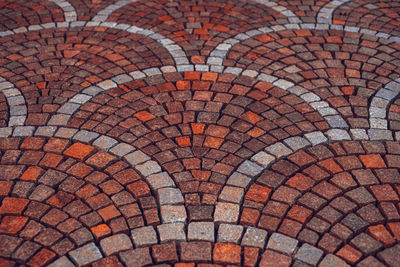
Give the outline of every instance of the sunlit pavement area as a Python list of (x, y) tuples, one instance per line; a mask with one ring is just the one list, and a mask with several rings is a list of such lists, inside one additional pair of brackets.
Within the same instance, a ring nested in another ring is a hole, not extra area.
[(247, 266), (399, 266), (400, 248), (400, 2), (367, 0), (254, 0), (250, 1), (106, 0), (3, 0), (0, 6), (0, 266), (172, 266), (176, 267)]

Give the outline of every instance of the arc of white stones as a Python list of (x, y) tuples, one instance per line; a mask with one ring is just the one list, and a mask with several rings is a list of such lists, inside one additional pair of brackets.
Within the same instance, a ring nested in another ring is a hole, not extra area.
[(296, 86), (291, 82), (269, 75), (252, 70), (243, 70), (242, 68), (234, 67), (230, 67), (224, 68), (223, 61), (226, 57), (230, 49), (236, 44), (250, 38), (261, 34), (285, 29), (281, 26), (272, 28), (266, 27), (249, 31), (244, 34), (239, 34), (232, 38), (226, 40), (212, 51), (207, 61), (207, 63), (211, 65), (211, 71), (223, 72), (238, 75), (240, 74), (252, 77), (258, 80), (269, 82), (300, 97), (308, 104), (316, 110), (327, 122), (332, 128), (347, 128), (349, 127), (341, 115), (326, 102), (320, 99), (320, 97), (304, 88), (299, 86)]
[(324, 24), (332, 24), (333, 18), (332, 19), (334, 11), (341, 6), (351, 1), (352, 0), (334, 0), (327, 3), (319, 9), (319, 11), (317, 15), (317, 23)]
[(75, 8), (66, 0), (48, 0), (59, 6), (64, 12), (65, 21), (69, 22), (76, 21), (77, 19), (77, 14)]
[[(255, 154), (249, 159), (244, 161), (228, 179), (219, 196), (214, 215), (214, 222), (223, 222), (236, 223), (239, 218), (240, 203), (242, 203), (245, 191), (253, 182), (258, 175), (277, 161), (307, 147), (326, 143), (330, 141), (335, 141), (350, 140), (352, 139), (346, 130), (336, 129), (331, 129), (325, 133), (325, 134), (319, 131), (308, 133), (303, 136), (290, 137), (270, 145), (263, 150)], [(229, 218), (224, 216), (229, 210)], [(234, 194), (228, 194), (233, 191), (236, 193)]]
[(9, 127), (16, 126), (21, 126), (25, 123), (27, 115), (27, 107), (24, 98), (19, 89), (15, 88), (13, 84), (5, 80), (4, 78), (0, 77), (0, 92), (3, 93), (6, 98), (9, 108), (9, 118), (8, 125)]
[[(132, 167), (139, 171), (157, 194), (160, 201), (168, 199), (170, 201), (160, 202), (162, 223), (155, 230), (153, 226), (146, 226), (131, 230), (131, 239), (136, 248), (144, 245), (151, 245), (171, 241), (202, 240), (212, 242), (226, 242), (266, 249), (278, 250), (299, 259), (300, 254), (295, 254), (296, 248), (301, 245), (297, 240), (279, 233), (273, 233), (269, 239), (266, 230), (254, 227), (244, 227), (236, 224), (238, 220), (232, 221), (231, 217), (236, 211), (229, 202), (217, 202), (215, 222), (190, 222), (185, 232), (185, 223), (187, 219), (186, 211), (183, 205), (183, 196), (171, 178), (166, 172), (162, 172), (160, 166), (143, 153), (128, 144), (119, 142), (113, 138), (88, 131), (62, 127), (50, 126), (22, 126), (14, 128), (0, 128), (0, 133), (4, 137), (29, 137), (27, 136), (69, 138), (78, 142), (88, 143), (113, 155), (124, 158)], [(307, 146), (326, 143), (327, 139), (320, 131), (304, 135), (307, 139), (300, 137), (287, 138), (283, 143), (279, 142), (266, 148), (270, 156), (265, 152), (260, 152), (253, 156), (251, 161), (245, 161), (229, 179), (228, 184), (221, 193), (220, 200), (224, 201), (224, 190), (230, 186), (241, 187), (237, 184), (243, 184), (251, 180), (250, 176), (279, 159)], [(81, 263), (79, 254), (89, 249), (93, 252), (91, 260), (96, 261), (103, 257), (100, 248), (92, 242), (69, 252), (68, 256), (77, 264)], [(49, 266), (74, 264), (64, 255)], [(304, 246), (317, 252), (320, 256), (319, 261), (325, 255), (323, 251), (304, 243), (300, 248)], [(284, 252), (278, 243), (283, 241), (290, 243), (290, 250), (286, 247)], [(124, 234), (117, 234), (107, 238), (111, 240), (116, 236), (129, 240), (128, 236)], [(340, 259), (331, 254), (327, 254), (323, 260), (328, 257), (340, 261)], [(145, 244), (141, 243), (141, 236), (147, 235)], [(220, 216), (222, 207), (228, 216)], [(103, 247), (104, 241), (100, 241), (100, 246)], [(9, 132), (4, 136), (4, 129)], [(215, 235), (217, 224), (219, 228)], [(274, 157), (273, 161), (268, 157)], [(93, 262), (89, 260), (85, 264)], [(234, 235), (230, 234), (233, 230)]]
[[(334, 0), (327, 3), (322, 7), (320, 9), (317, 15), (317, 25), (329, 25), (329, 29), (346, 31), (353, 32), (357, 32), (374, 35), (380, 38), (388, 39), (396, 42), (400, 42), (400, 37), (389, 34), (368, 29), (369, 28), (362, 28), (354, 26), (349, 26), (337, 25), (333, 24), (333, 14), (336, 9), (352, 0)], [(325, 27), (327, 26), (322, 26)]]
[[(372, 30), (362, 28), (339, 25), (335, 25), (323, 23), (311, 24), (313, 23), (292, 23), (290, 24), (275, 25), (270, 27), (263, 27), (256, 29), (250, 30), (244, 33), (240, 33), (233, 37), (226, 39), (213, 50), (207, 60), (207, 65), (210, 71), (222, 73), (228, 71), (228, 73), (233, 72), (240, 72), (244, 69), (229, 67), (224, 69), (223, 61), (232, 47), (236, 44), (258, 35), (286, 30), (295, 30), (299, 29), (314, 30), (336, 30), (348, 32), (356, 32), (362, 34), (374, 35), (374, 36), (390, 40), (394, 42), (400, 42), (400, 37)], [(195, 65), (196, 70), (203, 68), (204, 65)]]
[[(341, 266), (345, 267), (350, 266), (343, 260), (332, 254), (327, 254), (322, 250), (306, 243), (301, 244), (297, 239), (275, 232), (269, 237), (267, 231), (259, 228), (248, 226), (225, 224), (215, 225), (211, 222), (193, 222), (188, 225), (187, 235), (181, 224), (163, 224), (156, 227), (159, 234), (160, 242), (175, 241), (183, 241), (190, 240), (215, 242), (215, 238), (218, 243), (232, 243), (244, 246), (256, 247), (260, 249), (262, 254), (265, 250), (271, 250), (283, 253), (296, 260), (304, 262), (313, 266), (320, 262), (320, 266)], [(133, 248), (131, 241), (132, 239), (136, 248), (157, 244), (156, 232), (152, 226), (148, 226), (131, 230), (132, 235), (131, 239), (124, 233), (115, 234), (100, 240), (101, 247), (113, 244), (113, 240), (125, 240), (125, 246), (115, 248), (113, 252), (119, 252), (120, 257), (125, 264), (129, 265), (129, 254)], [(91, 242), (80, 247), (68, 253), (69, 259), (66, 255), (59, 258), (47, 267), (69, 266), (73, 266), (89, 264), (101, 259), (103, 256), (98, 246)], [(147, 243), (143, 244), (137, 243), (136, 237), (140, 235), (146, 235)], [(90, 251), (90, 255), (80, 256), (86, 251)], [(148, 265), (153, 262), (148, 258)], [(307, 257), (312, 252), (313, 257)], [(218, 233), (214, 233), (218, 226)], [(201, 232), (201, 234), (195, 232)]]
[(69, 101), (62, 105), (50, 119), (46, 125), (53, 126), (65, 126), (68, 122), (73, 114), (84, 104), (89, 101), (93, 97), (100, 93), (128, 82), (154, 76), (177, 71), (174, 66), (164, 66), (160, 68), (155, 67), (146, 69), (139, 71), (134, 71), (128, 74), (124, 74), (118, 75), (112, 78), (98, 83), (94, 86), (89, 87), (85, 89), (80, 93), (71, 98)]
[[(326, 254), (321, 250), (310, 245), (300, 243), (295, 239), (279, 233), (273, 233), (269, 238), (267, 232), (260, 228), (237, 225), (237, 221), (232, 221), (230, 217), (236, 209), (232, 210), (228, 204), (233, 204), (236, 200), (225, 200), (224, 187), (219, 200), (224, 202), (217, 202), (215, 222), (190, 222), (186, 228), (185, 223), (187, 219), (186, 211), (183, 205), (183, 196), (168, 174), (161, 171), (161, 167), (141, 152), (128, 144), (119, 142), (113, 138), (88, 131), (56, 126), (18, 126), (14, 128), (0, 128), (0, 137), (26, 137), (30, 136), (67, 138), (81, 142), (88, 143), (113, 155), (123, 158), (133, 167), (139, 171), (152, 188), (157, 193), (160, 200), (166, 195), (173, 193), (176, 201), (160, 203), (161, 209), (162, 224), (155, 228), (149, 225), (131, 230), (131, 239), (125, 234), (117, 234), (100, 240), (100, 248), (107, 245), (105, 239), (111, 240), (122, 238), (126, 240), (132, 240), (135, 247), (147, 246), (170, 241), (185, 241), (200, 240), (212, 242), (231, 243), (279, 251), (289, 255), (296, 259), (303, 260), (301, 256), (301, 250), (313, 250), (318, 255), (318, 261), (333, 261), (344, 264), (342, 260), (331, 254)], [(233, 186), (240, 187), (254, 179), (253, 174), (257, 173), (271, 165), (274, 161), (287, 156), (306, 146), (327, 143), (327, 137), (320, 132), (308, 133), (303, 137), (293, 137), (269, 146), (265, 150), (254, 155), (251, 160), (245, 161), (229, 179), (226, 187)], [(69, 266), (92, 263), (104, 257), (99, 247), (92, 242), (68, 252), (68, 256), (63, 256), (48, 266)], [(218, 215), (220, 208), (229, 208), (223, 212), (230, 215), (226, 216)], [(83, 259), (79, 254), (90, 251), (90, 256)], [(121, 251), (134, 248), (131, 243), (129, 247), (121, 248)], [(289, 245), (284, 248), (278, 245), (283, 242)], [(346, 130), (340, 130), (342, 135), (346, 134)], [(350, 135), (345, 138), (340, 140), (350, 140)], [(142, 236), (146, 236), (146, 240), (143, 242)]]
[(18, 33), (22, 33), (30, 31), (36, 31), (44, 29), (59, 28), (87, 27), (97, 27), (97, 26), (121, 30), (136, 34), (139, 34), (151, 38), (165, 48), (169, 52), (171, 56), (174, 60), (178, 71), (190, 71), (194, 70), (194, 66), (190, 64), (188, 59), (185, 53), (181, 47), (172, 40), (150, 30), (144, 29), (139, 27), (126, 24), (119, 24), (115, 22), (86, 21), (74, 21), (72, 22), (68, 22), (48, 23), (37, 25), (32, 25), (28, 27), (21, 27), (11, 30), (0, 32), (0, 37), (5, 36), (12, 35)]
[[(90, 131), (76, 129), (72, 128), (51, 126), (41, 126), (37, 127), (31, 126), (18, 126), (12, 127), (0, 128), (0, 137), (26, 137), (33, 136), (50, 138), (55, 137), (69, 139), (80, 142), (90, 144), (115, 156), (124, 159), (135, 169), (142, 175), (153, 191), (157, 193), (163, 223), (170, 223), (185, 222), (187, 217), (185, 208), (183, 205), (184, 199), (182, 194), (173, 181), (167, 172), (163, 172), (161, 166), (141, 151), (126, 143), (117, 141), (113, 138)], [(171, 212), (182, 215), (180, 216), (170, 216)]]
[[(98, 21), (105, 22), (112, 13), (118, 9), (122, 8), (124, 6), (134, 2), (137, 2), (139, 0), (120, 0), (115, 3), (108, 6), (102, 10), (98, 12), (96, 16), (91, 20), (94, 21)], [(280, 13), (288, 18), (289, 22), (294, 23), (301, 23), (301, 20), (291, 11), (275, 2), (267, 0), (253, 0), (257, 3), (267, 6)]]
[(300, 23), (302, 22), (292, 11), (288, 9), (284, 6), (280, 5), (277, 3), (272, 1), (266, 0), (254, 0), (255, 2), (266, 6), (271, 8), (276, 11), (287, 17), (290, 23)]
[(137, 2), (139, 0), (120, 0), (108, 6), (98, 12), (95, 17), (92, 18), (92, 22), (93, 21), (105, 22), (112, 13), (126, 5), (130, 4), (131, 3)]
[[(141, 71), (135, 71), (128, 74), (119, 75), (111, 79), (103, 81), (94, 86), (86, 88), (80, 93), (76, 95), (63, 105), (57, 111), (48, 122), (49, 125), (65, 126), (73, 114), (84, 104), (99, 93), (118, 86), (126, 82), (137, 80), (168, 72), (173, 72), (176, 70), (172, 65), (160, 68), (152, 68)], [(337, 129), (345, 129), (349, 127), (340, 114), (335, 110), (329, 106), (328, 102), (320, 100), (320, 97), (304, 88), (297, 86), (290, 82), (273, 76), (248, 70), (243, 72), (241, 68), (234, 68), (230, 67), (225, 70), (225, 73), (231, 73), (237, 75), (241, 73), (243, 75), (253, 77), (260, 81), (266, 81), (271, 83), (300, 97), (313, 108), (318, 111), (331, 127)]]
[[(372, 99), (370, 105), (369, 109), (370, 123), (370, 128), (376, 130), (374, 131), (379, 131), (388, 135), (392, 132), (388, 128), (388, 119), (389, 105), (395, 98), (399, 96), (400, 92), (400, 78), (397, 79), (392, 81), (387, 84), (382, 88), (378, 90)], [(400, 138), (400, 132), (396, 132), (397, 138)]]

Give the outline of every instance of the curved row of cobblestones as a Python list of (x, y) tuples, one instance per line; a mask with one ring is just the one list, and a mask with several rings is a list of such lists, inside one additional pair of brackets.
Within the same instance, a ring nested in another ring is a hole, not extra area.
[(0, 170), (0, 265), (57, 266), (166, 266), (222, 266), (317, 266), (396, 266), (400, 250), (400, 156), (399, 43), (397, 3), (359, 0), (311, 1), (220, 1), (60, 0), (36, 0), (31, 3), (20, 1), (0, 3)]

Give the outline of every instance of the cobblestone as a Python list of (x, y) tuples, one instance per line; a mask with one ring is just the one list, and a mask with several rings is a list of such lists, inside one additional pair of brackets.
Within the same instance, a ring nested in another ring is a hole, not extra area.
[(400, 238), (399, 213), (400, 128), (399, 27), (399, 4), (395, 1), (252, 1), (129, 1), (95, 1), (61, 0), (41, 1), (6, 0), (1, 4), (3, 12), (0, 17), (1, 75), (0, 82), (0, 266), (74, 266), (78, 265), (109, 266), (207, 266), (232, 265), (255, 266), (383, 266), (396, 264)]

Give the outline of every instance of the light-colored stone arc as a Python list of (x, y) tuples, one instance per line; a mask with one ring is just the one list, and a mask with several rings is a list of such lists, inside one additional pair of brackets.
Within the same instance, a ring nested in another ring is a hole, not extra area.
[[(133, 229), (129, 236), (123, 233), (115, 234), (111, 236), (101, 239), (98, 246), (92, 242), (68, 252), (68, 256), (62, 256), (49, 265), (49, 267), (74, 266), (81, 264), (89, 264), (104, 258), (106, 248), (112, 247), (114, 253), (118, 253), (125, 264), (128, 264), (126, 256), (127, 254), (132, 253), (135, 248), (140, 248), (144, 246), (149, 246), (170, 241), (203, 241), (225, 243), (236, 244), (243, 246), (255, 247), (261, 249), (261, 255), (267, 250), (274, 251), (285, 254), (294, 261), (297, 260), (315, 266), (318, 262), (320, 266), (338, 266), (345, 267), (350, 266), (343, 260), (332, 254), (327, 254), (322, 250), (306, 243), (301, 244), (298, 240), (280, 233), (274, 233), (269, 236), (266, 230), (254, 227), (244, 227), (240, 225), (225, 224), (215, 225), (211, 222), (193, 222), (188, 224), (187, 230), (184, 229), (184, 224), (180, 223), (164, 224), (157, 226), (155, 230), (153, 226), (149, 226)], [(118, 246), (118, 243), (113, 243), (113, 240), (124, 238), (124, 247)], [(157, 240), (157, 232), (159, 236), (160, 241)], [(152, 264), (150, 257), (148, 264)], [(213, 233), (217, 229), (217, 234)], [(88, 254), (84, 255), (85, 252), (89, 252)]]
[[(284, 25), (278, 25), (270, 27), (264, 27), (236, 35), (235, 37), (226, 39), (213, 50), (207, 60), (208, 70), (223, 73), (230, 73), (238, 75), (240, 74), (250, 76), (259, 80), (264, 80), (270, 82), (299, 96), (301, 91), (307, 98), (302, 97), (304, 100), (320, 113), (327, 121), (330, 126), (334, 128), (347, 128), (348, 126), (341, 116), (325, 101), (319, 101), (319, 97), (315, 94), (303, 88), (296, 86), (292, 83), (269, 75), (263, 74), (253, 70), (243, 70), (242, 68), (234, 67), (224, 67), (223, 62), (231, 49), (234, 45), (258, 35), (286, 30), (306, 29), (309, 30), (327, 30), (331, 29), (349, 32), (356, 32), (364, 34), (374, 35), (378, 37), (388, 39), (394, 42), (400, 42), (400, 38), (391, 35), (357, 27), (351, 27), (339, 25), (319, 24), (288, 24)], [(386, 124), (381, 120), (377, 120), (374, 117), (374, 122), (370, 128), (375, 132), (379, 130), (381, 134), (388, 136), (390, 132), (384, 132), (387, 128), (387, 122), (385, 129), (382, 125)], [(196, 70), (204, 69), (204, 65), (195, 65)], [(388, 85), (392, 91), (397, 89), (393, 89), (394, 85)], [(398, 80), (392, 82), (397, 85)], [(383, 92), (387, 92), (386, 88)], [(379, 123), (380, 127), (376, 127)]]
[(12, 127), (0, 128), (0, 137), (7, 137), (11, 136), (26, 137), (32, 136), (49, 138), (54, 137), (70, 139), (80, 142), (90, 144), (97, 148), (105, 151), (128, 162), (130, 166), (138, 171), (156, 194), (161, 213), (161, 218), (164, 224), (179, 223), (183, 224), (186, 220), (187, 216), (186, 210), (183, 204), (184, 200), (182, 193), (171, 178), (168, 173), (162, 171), (161, 166), (156, 162), (139, 150), (128, 144), (123, 142), (119, 142), (113, 138), (93, 132), (89, 131), (70, 128), (50, 126), (41, 126), (37, 127), (29, 126)]
[(82, 105), (91, 100), (91, 98), (99, 94), (100, 93), (128, 82), (142, 79), (156, 75), (160, 75), (164, 73), (177, 72), (176, 68), (173, 66), (164, 66), (160, 68), (155, 67), (146, 69), (139, 71), (134, 71), (128, 74), (124, 74), (118, 75), (112, 78), (98, 83), (94, 86), (89, 87), (85, 89), (81, 92), (70, 99), (69, 101), (62, 105), (50, 119), (46, 125), (53, 126), (65, 126), (68, 122), (73, 114), (80, 109)]
[(9, 109), (9, 118), (8, 125), (9, 127), (16, 126), (21, 126), (25, 123), (27, 115), (27, 107), (25, 101), (25, 99), (21, 93), (20, 89), (15, 88), (13, 84), (5, 80), (4, 78), (0, 77), (0, 91), (5, 97), (7, 101)]
[(108, 6), (98, 12), (92, 19), (92, 21), (105, 22), (112, 13), (126, 5), (139, 1), (140, 0), (120, 0)]
[(255, 2), (266, 6), (269, 7), (287, 17), (290, 23), (300, 23), (302, 22), (292, 11), (288, 9), (284, 6), (278, 4), (278, 3), (268, 0), (252, 0)]
[(395, 42), (400, 42), (400, 38), (399, 36), (368, 29), (370, 28), (364, 27), (351, 26), (339, 25), (333, 24), (333, 15), (335, 11), (341, 6), (351, 1), (352, 0), (334, 0), (325, 4), (319, 11), (317, 15), (317, 21), (316, 28), (321, 27), (326, 28), (329, 24), (329, 29), (345, 31), (353, 32), (357, 32), (374, 35), (380, 38), (383, 38), (391, 40)]
[[(119, 75), (111, 79), (103, 81), (94, 86), (87, 88), (72, 98), (57, 110), (48, 123), (48, 125), (66, 125), (73, 114), (86, 102), (99, 93), (118, 86), (126, 82), (141, 79), (155, 75), (159, 75), (166, 72), (173, 72), (176, 70), (172, 65), (160, 68), (154, 68), (131, 72), (129, 75), (125, 74)], [(237, 75), (241, 74), (247, 76), (253, 77), (260, 81), (266, 81), (271, 83), (298, 96), (313, 108), (320, 113), (320, 114), (332, 128), (343, 129), (347, 129), (348, 125), (339, 113), (334, 109), (329, 107), (329, 105), (326, 101), (322, 101), (317, 95), (300, 86), (296, 86), (290, 82), (270, 75), (262, 74), (252, 71), (244, 71), (243, 74), (241, 68), (228, 67), (223, 73), (231, 73)]]
[(57, 28), (89, 27), (103, 27), (125, 31), (130, 33), (142, 35), (148, 37), (152, 39), (158, 43), (169, 52), (171, 56), (174, 60), (178, 71), (189, 71), (194, 70), (194, 66), (190, 64), (188, 59), (185, 53), (181, 47), (172, 40), (150, 30), (148, 30), (138, 27), (126, 24), (119, 24), (114, 22), (86, 21), (75, 21), (69, 22), (48, 23), (37, 25), (32, 25), (28, 27), (20, 27), (13, 30), (9, 30), (0, 32), (0, 36), (7, 36), (12, 35), (18, 33), (22, 33), (30, 31), (36, 31), (44, 29)]
[[(300, 150), (310, 146), (314, 146), (320, 144), (324, 144), (330, 141), (334, 141), (351, 140), (352, 138), (346, 130), (336, 129), (332, 129), (324, 133), (318, 131), (305, 134), (304, 136), (290, 137), (270, 145), (263, 150), (257, 153), (250, 158), (244, 161), (228, 179), (219, 196), (214, 215), (214, 222), (224, 222), (237, 223), (239, 219), (239, 212), (244, 195), (245, 192), (248, 188), (260, 174), (274, 163)], [(228, 210), (230, 215), (229, 221), (221, 215), (228, 213), (227, 212)], [(237, 192), (234, 194), (230, 194), (227, 192)]]
[(77, 14), (75, 8), (66, 0), (48, 0), (59, 6), (64, 12), (65, 21), (70, 22), (76, 21), (77, 19)]
[[(275, 77), (263, 74), (258, 74), (257, 72), (249, 70), (243, 71), (240, 69), (239, 73), (234, 72), (238, 68), (227, 68), (225, 73), (233, 73), (245, 75), (252, 77), (257, 77), (258, 80), (271, 82), (275, 85), (288, 91), (300, 97), (312, 107), (319, 112), (324, 114), (324, 117), (331, 127), (331, 132), (327, 133), (327, 137), (332, 140), (343, 140), (349, 136), (354, 140), (393, 140), (392, 131), (381, 129), (359, 129), (355, 128), (345, 131), (347, 125), (340, 115), (334, 115), (336, 111), (326, 114), (330, 109), (328, 103), (319, 100), (319, 97), (303, 88), (296, 86), (289, 82)], [(71, 99), (57, 110), (56, 114), (52, 116), (48, 123), (49, 126), (65, 126), (76, 111), (93, 97), (100, 93), (129, 81), (137, 80), (165, 73), (177, 71), (174, 66), (165, 66), (160, 68), (151, 68), (140, 71), (136, 71), (126, 74), (119, 75), (111, 79), (99, 83), (95, 86), (88, 87)], [(400, 140), (400, 132), (396, 135), (396, 140)], [(342, 127), (337, 127), (342, 125)]]
[[(358, 27), (347, 26), (339, 25), (335, 25), (323, 23), (311, 24), (313, 23), (292, 23), (290, 24), (275, 25), (270, 27), (263, 27), (256, 29), (250, 30), (244, 33), (240, 33), (235, 36), (231, 38), (226, 39), (222, 42), (211, 52), (209, 57), (207, 60), (207, 64), (210, 70), (216, 72), (223, 72), (229, 69), (240, 69), (239, 73), (241, 72), (241, 68), (224, 68), (223, 62), (231, 48), (235, 45), (239, 43), (254, 37), (258, 35), (277, 32), (285, 30), (296, 30), (300, 29), (311, 30), (334, 30), (364, 34), (373, 35), (377, 37), (387, 39), (394, 42), (400, 42), (400, 37), (395, 36), (385, 33)], [(198, 68), (204, 65), (195, 65), (195, 68)]]
[(317, 23), (322, 24), (332, 24), (333, 22), (333, 14), (336, 9), (345, 4), (351, 1), (352, 0), (334, 0), (327, 3), (319, 9), (317, 16)]
[(369, 110), (370, 124), (370, 128), (375, 129), (388, 130), (388, 114), (390, 105), (394, 99), (398, 97), (400, 93), (400, 78), (392, 81), (387, 84), (382, 88), (378, 90), (372, 99), (370, 105)]
[[(179, 190), (167, 173), (161, 171), (161, 167), (142, 152), (136, 149), (128, 144), (119, 142), (113, 138), (98, 134), (93, 132), (71, 128), (51, 126), (41, 126), (37, 127), (29, 126), (19, 126), (14, 128), (10, 127), (0, 128), (0, 137), (25, 137), (32, 136), (49, 138), (54, 137), (72, 139), (72, 140), (90, 144), (115, 156), (123, 158), (142, 175), (151, 187), (153, 191), (157, 192), (158, 199), (162, 199), (164, 192), (172, 190), (176, 193), (178, 192), (180, 196), (177, 202), (160, 203), (162, 224), (156, 227), (148, 226), (132, 229), (130, 239), (135, 248), (171, 241), (184, 241), (201, 240), (213, 242), (226, 242), (239, 244), (243, 246), (252, 246), (264, 249), (266, 244), (266, 248), (283, 252), (281, 247), (276, 245), (276, 242), (283, 239), (292, 244), (293, 252), (297, 247), (298, 241), (289, 237), (276, 233), (271, 236), (268, 243), (268, 235), (265, 230), (253, 227), (244, 227), (240, 225), (229, 224), (229, 221), (207, 222), (190, 222), (186, 228), (185, 225), (187, 218), (186, 212), (183, 202), (183, 197)], [(93, 261), (96, 261), (104, 257), (101, 249), (92, 242), (84, 245), (72, 251), (68, 252), (68, 258), (65, 256), (58, 259), (48, 266), (75, 266), (74, 262), (78, 263), (77, 256), (83, 249), (89, 247), (95, 251)], [(144, 230), (147, 234), (146, 243), (142, 243), (141, 237)], [(308, 137), (316, 140), (323, 137), (318, 133), (313, 138), (311, 133)], [(289, 144), (293, 144), (300, 140), (285, 140)], [(217, 224), (220, 227), (218, 233), (214, 234)], [(221, 207), (222, 202), (217, 204), (217, 209)], [(232, 229), (235, 234), (231, 235)], [(101, 240), (99, 244), (104, 244)], [(126, 248), (121, 248), (121, 250), (126, 250)], [(287, 250), (285, 253), (290, 254)]]
[[(108, 6), (102, 10), (97, 13), (95, 17), (93, 17), (92, 21), (96, 21), (105, 22), (112, 13), (126, 5), (139, 1), (140, 0), (120, 0), (115, 3)], [(269, 7), (287, 17), (290, 23), (301, 23), (301, 21), (293, 12), (289, 10), (285, 7), (280, 5), (275, 2), (267, 0), (252, 0), (255, 2), (266, 6)]]
[[(231, 48), (236, 44), (261, 34), (288, 29), (280, 25), (270, 27), (265, 27), (239, 34), (232, 38), (226, 40), (220, 44), (210, 53), (210, 57), (207, 59), (207, 63), (211, 66), (211, 71), (223, 72), (238, 75), (240, 74), (253, 77), (258, 80), (269, 82), (300, 97), (308, 104), (316, 110), (324, 118), (331, 128), (349, 128), (348, 124), (345, 121), (342, 116), (325, 101), (321, 100), (319, 96), (300, 86), (296, 86), (291, 82), (266, 74), (251, 70), (243, 70), (242, 68), (234, 67), (224, 67), (223, 62)], [(292, 25), (299, 25), (297, 24), (289, 24)]]
[[(192, 222), (185, 227), (187, 216), (184, 206), (180, 202), (175, 204), (161, 204), (161, 212), (162, 224), (156, 227), (150, 226), (133, 229), (130, 236), (131, 247), (116, 249), (124, 250), (142, 247), (172, 241), (191, 241), (198, 240), (225, 243), (234, 243), (243, 246), (251, 246), (263, 249), (270, 249), (287, 254), (298, 260), (302, 260), (301, 255), (296, 249), (305, 245), (319, 254), (318, 260), (326, 261), (333, 260), (341, 264), (345, 264), (342, 260), (331, 254), (326, 254), (321, 250), (306, 244), (301, 245), (297, 240), (279, 233), (274, 233), (269, 237), (265, 230), (253, 227), (244, 227), (228, 220), (223, 220), (212, 222)], [(92, 132), (70, 128), (51, 126), (20, 126), (15, 128), (11, 127), (0, 128), (0, 137), (26, 137), (30, 136), (67, 138), (84, 143), (88, 143), (113, 155), (124, 158), (132, 166), (142, 174), (153, 189), (160, 195), (160, 189), (169, 189), (178, 190), (172, 180), (166, 173), (162, 172), (160, 167), (141, 152), (128, 144), (121, 143), (112, 138)], [(320, 132), (308, 133), (303, 137), (293, 137), (265, 148), (274, 159), (270, 160), (265, 158), (264, 152), (259, 152), (251, 158), (251, 164), (256, 164), (263, 169), (261, 166), (269, 166), (272, 162), (307, 146), (327, 142), (326, 137)], [(54, 261), (48, 266), (76, 266), (79, 254), (85, 248), (91, 248), (94, 256), (87, 263), (91, 263), (105, 257), (100, 247), (92, 242), (68, 252), (68, 257), (64, 256)], [(229, 207), (232, 203), (219, 201), (216, 209)], [(156, 175), (164, 175), (162, 179), (151, 179)], [(141, 238), (144, 231), (146, 235), (145, 243)], [(242, 163), (238, 170), (244, 172)], [(233, 182), (232, 177), (228, 180), (228, 184)], [(142, 167), (151, 164), (152, 168)], [(340, 140), (349, 140), (349, 136)], [(100, 241), (101, 246), (106, 242)], [(218, 232), (214, 234), (218, 226)], [(250, 174), (247, 170), (246, 175)], [(107, 237), (103, 240), (113, 237)]]

